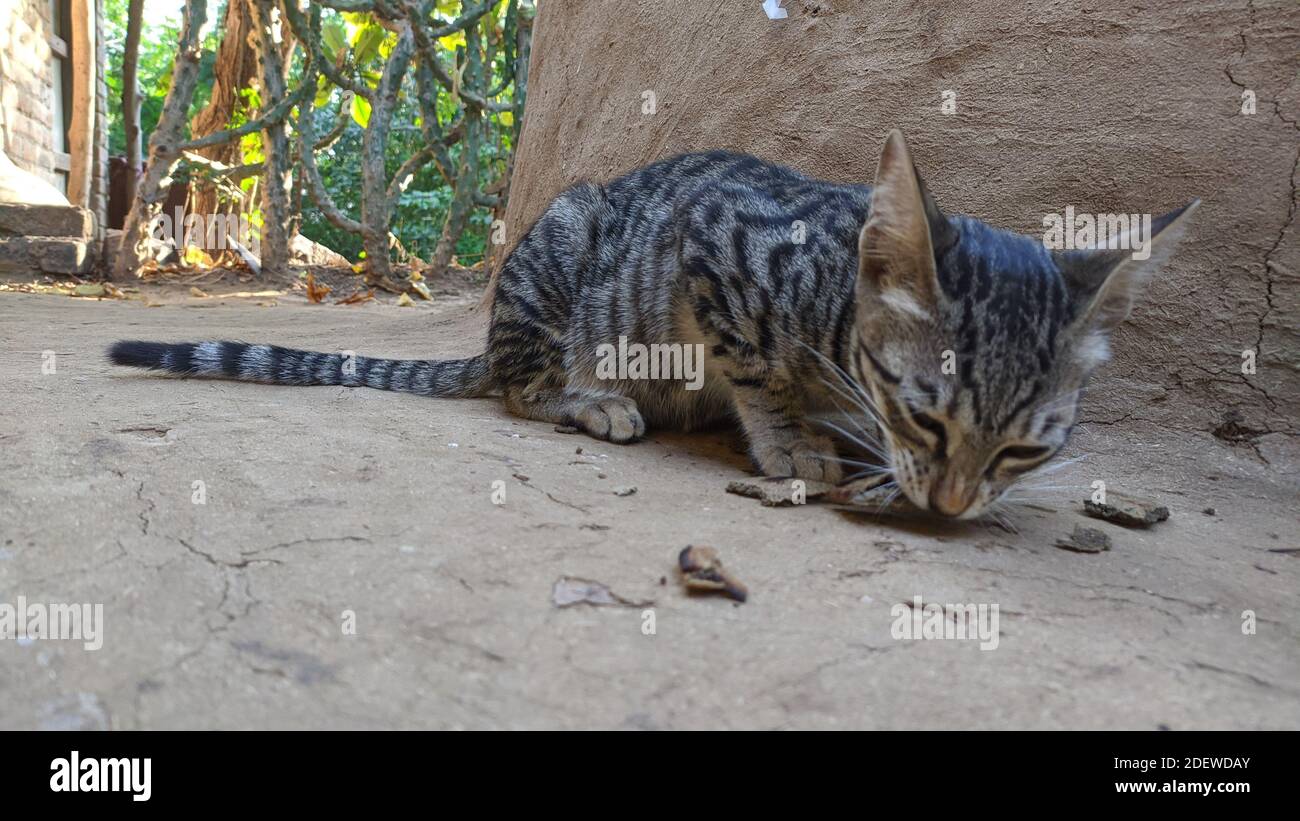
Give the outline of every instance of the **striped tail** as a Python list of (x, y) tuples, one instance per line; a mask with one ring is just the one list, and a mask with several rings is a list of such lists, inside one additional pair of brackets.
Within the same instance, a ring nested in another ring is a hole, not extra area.
[(221, 378), (284, 385), (337, 385), (406, 392), (435, 397), (471, 397), (488, 395), (493, 389), (485, 355), (453, 360), (397, 360), (362, 357), (349, 352), (323, 353), (228, 341), (189, 343), (164, 343), (140, 341), (119, 341), (110, 346), (107, 356), (114, 364), (198, 377)]

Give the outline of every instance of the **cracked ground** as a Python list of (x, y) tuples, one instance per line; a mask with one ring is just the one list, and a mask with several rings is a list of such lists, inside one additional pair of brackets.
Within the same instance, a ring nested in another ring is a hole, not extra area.
[[(1300, 728), (1300, 552), (1295, 449), (1279, 435), (1235, 443), (1201, 432), (1167, 432), (1126, 416), (1083, 424), (1067, 455), (1087, 457), (1054, 474), (1014, 518), (1017, 533), (986, 525), (897, 525), (817, 506), (769, 508), (724, 491), (747, 467), (730, 433), (662, 434), (623, 448), (511, 417), (493, 400), (446, 400), (334, 387), (300, 388), (158, 378), (108, 367), (102, 349), (116, 338), (227, 338), (412, 358), (471, 354), (478, 348), (482, 325), (469, 296), (419, 308), (256, 305), (240, 300), (187, 300), (162, 307), (6, 293), (0, 300), (0, 601), (103, 603), (105, 643), (95, 652), (69, 641), (0, 641), (0, 728)], [(999, 604), (998, 649), (981, 652), (977, 641), (895, 641), (890, 609), (918, 595), (927, 602)], [(747, 604), (686, 595), (673, 573), (676, 554), (687, 544), (712, 545), (751, 592)], [(1099, 478), (1110, 488), (1156, 498), (1173, 514), (1151, 530), (1129, 530), (1083, 517), (1080, 503)], [(554, 607), (551, 587), (561, 575), (597, 580), (628, 601), (653, 600), (654, 635), (643, 633), (643, 607)], [(1078, 524), (1100, 528), (1115, 542), (1110, 552), (1082, 555), (1053, 547)], [(42, 351), (56, 352), (56, 373), (42, 374)], [(1255, 615), (1255, 634), (1243, 633), (1243, 611)], [(505, 504), (492, 504), (496, 481), (504, 482)], [(344, 631), (345, 610), (355, 614), (355, 635)]]

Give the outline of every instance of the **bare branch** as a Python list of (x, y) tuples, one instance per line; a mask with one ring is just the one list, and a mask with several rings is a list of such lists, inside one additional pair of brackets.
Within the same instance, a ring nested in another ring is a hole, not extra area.
[(171, 83), (158, 123), (150, 137), (147, 168), (137, 187), (135, 198), (126, 218), (114, 272), (115, 276), (124, 276), (139, 267), (149, 225), (157, 213), (164, 185), (163, 180), (170, 172), (182, 150), (179, 144), (198, 79), (202, 34), (207, 15), (206, 0), (186, 0), (177, 54), (173, 64)]
[(328, 7), (341, 12), (360, 12), (373, 11), (375, 8), (375, 0), (315, 0), (314, 5), (319, 5)]
[(431, 147), (425, 147), (407, 159), (397, 171), (387, 190), (390, 211), (395, 206), (401, 195), (406, 189), (411, 178), (426, 164), (434, 158), (435, 152)]
[[(466, 30), (473, 25), (494, 7), (501, 0), (484, 0), (479, 5), (462, 14), (458, 19), (435, 28), (430, 32), (430, 36), (435, 39), (449, 35), (458, 31)], [(426, 2), (431, 11), (435, 4)], [(429, 12), (424, 10), (422, 17), (427, 18)]]
[[(321, 29), (321, 13), (319, 4), (313, 4), (309, 9), (309, 17), (305, 18), (294, 0), (283, 0), (282, 5), (287, 22), (295, 37), (305, 44), (318, 69), (333, 83), (339, 87), (368, 99), (374, 94), (369, 87), (343, 74), (335, 64), (330, 61), (324, 53)], [(340, 61), (345, 56), (340, 54)]]
[(313, 151), (319, 151), (331, 145), (341, 137), (351, 119), (350, 112), (354, 95), (352, 91), (344, 91), (341, 97), (339, 106), (335, 116), (335, 120), (331, 130), (314, 144)]
[(511, 104), (490, 100), (480, 94), (466, 88), (465, 84), (456, 82), (442, 65), (435, 43), (437, 38), (465, 28), (483, 16), (498, 0), (487, 2), (461, 18), (458, 23), (473, 17), (464, 25), (452, 25), (429, 31), (420, 24), (423, 19), (411, 0), (406, 0), (401, 9), (410, 21), (416, 44), (423, 60), (427, 64), (439, 83), (457, 95), (467, 104), (485, 110), (495, 112), (511, 110)]
[(264, 166), (264, 163), (254, 163), (232, 166), (186, 150), (182, 155), (186, 162), (205, 167), (208, 173), (215, 177), (224, 177), (234, 180), (240, 180), (260, 174)]
[(336, 204), (325, 187), (311, 147), (315, 142), (313, 125), (314, 111), (312, 107), (304, 106), (300, 110), (297, 126), (299, 143), (298, 147), (301, 164), (310, 193), (317, 206), (328, 221), (340, 230), (359, 235), (363, 234), (364, 228), (360, 222), (346, 216)]
[[(313, 78), (311, 82), (305, 82), (293, 92), (279, 101), (258, 118), (249, 121), (238, 127), (218, 132), (181, 143), (178, 147), (183, 150), (191, 150), (228, 142), (282, 123), (293, 108), (314, 95), (316, 84)], [(314, 78), (316, 65), (309, 55), (307, 64), (304, 68), (303, 78), (310, 76)]]
[[(284, 117), (292, 106), (283, 106), (283, 114), (274, 118), (263, 118), (261, 148), (265, 156), (261, 192), (261, 263), (264, 271), (278, 273), (287, 271), (289, 264), (290, 189), (292, 161)], [(286, 71), (281, 49), (285, 46), (276, 40), (275, 23), (276, 0), (248, 0), (251, 17), (256, 31), (256, 46), (261, 72), (261, 93), (263, 104), (270, 103), (272, 110), (294, 98), (287, 93), (285, 79)], [(309, 54), (300, 90), (315, 93), (316, 76)]]

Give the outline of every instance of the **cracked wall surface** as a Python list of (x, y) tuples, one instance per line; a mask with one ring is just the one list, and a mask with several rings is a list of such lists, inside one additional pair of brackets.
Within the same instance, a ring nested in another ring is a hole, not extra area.
[[(528, 104), (506, 223), (513, 242), (562, 188), (583, 179), (605, 180), (636, 166), (677, 152), (717, 147), (747, 151), (829, 179), (869, 182), (886, 132), (900, 126), (940, 206), (1025, 233), (1042, 233), (1042, 218), (1072, 205), (1080, 213), (1163, 213), (1200, 196), (1204, 203), (1180, 249), (1115, 341), (1115, 362), (1098, 377), (1085, 408), (1085, 418), (1211, 432), (1229, 423), (1233, 441), (1262, 460), (1295, 458), (1300, 400), (1300, 248), (1296, 218), (1300, 155), (1300, 13), (1294, 2), (1077, 3), (981, 2), (939, 9), (908, 2), (862, 4), (851, 0), (786, 0), (787, 19), (768, 20), (757, 3), (642, 2), (576, 0), (542, 7), (536, 24)], [(956, 93), (956, 114), (942, 114), (943, 91)], [(1245, 350), (1255, 350), (1256, 374), (1241, 373)], [(1254, 94), (1255, 114), (1243, 113), (1243, 91)], [(655, 113), (642, 111), (651, 93)]]

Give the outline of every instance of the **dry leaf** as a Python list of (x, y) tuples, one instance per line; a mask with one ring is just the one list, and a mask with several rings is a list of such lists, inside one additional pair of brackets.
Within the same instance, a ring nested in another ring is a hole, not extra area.
[(196, 286), (191, 286), (189, 290), (191, 295), (195, 297), (202, 298), (207, 298), (209, 295)]
[(312, 303), (321, 303), (323, 300), (332, 290), (329, 286), (316, 283), (314, 274), (308, 273), (306, 279), (306, 291), (308, 300)]
[(198, 266), (210, 268), (214, 266), (214, 261), (210, 255), (204, 250), (196, 246), (187, 246), (184, 251), (182, 258), (185, 264), (189, 266)]
[(552, 599), (554, 605), (561, 608), (581, 604), (589, 604), (597, 606), (647, 607), (653, 604), (653, 600), (640, 601), (628, 599), (615, 593), (602, 583), (586, 579), (565, 576), (558, 579), (553, 586)]
[(747, 587), (732, 576), (723, 568), (722, 563), (715, 550), (708, 546), (688, 546), (679, 553), (678, 563), (682, 578), (689, 591), (720, 592), (737, 601), (746, 602), (748, 594)]
[(71, 294), (79, 297), (101, 297), (105, 295), (105, 290), (102, 283), (86, 283), (76, 285)]
[(363, 291), (359, 290), (344, 298), (337, 300), (334, 304), (345, 305), (359, 304), (374, 300), (374, 289)]
[(431, 294), (427, 286), (422, 282), (410, 282), (410, 290), (418, 294), (423, 300), (431, 300)]
[(409, 307), (415, 305), (407, 293), (402, 293), (398, 300), (397, 305), (400, 307)]

